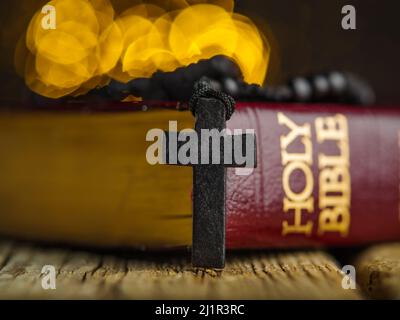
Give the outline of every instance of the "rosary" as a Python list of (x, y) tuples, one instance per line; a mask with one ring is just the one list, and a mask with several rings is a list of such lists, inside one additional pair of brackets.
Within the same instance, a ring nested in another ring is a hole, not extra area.
[(332, 103), (353, 104), (367, 106), (373, 104), (375, 100), (374, 92), (364, 80), (354, 74), (338, 71), (333, 71), (292, 78), (286, 84), (278, 86), (261, 86), (254, 84), (248, 84), (243, 81), (240, 70), (234, 62), (223, 56), (216, 56), (210, 59), (203, 60), (185, 67), (179, 68), (172, 72), (157, 72), (150, 78), (140, 78), (132, 80), (127, 83), (122, 83), (112, 80), (108, 86), (98, 90), (105, 91), (103, 94), (115, 100), (121, 101), (131, 95), (145, 100), (168, 101), (189, 101), (195, 83), (201, 79), (207, 79), (214, 90), (224, 92), (238, 101), (279, 102), (320, 103)]

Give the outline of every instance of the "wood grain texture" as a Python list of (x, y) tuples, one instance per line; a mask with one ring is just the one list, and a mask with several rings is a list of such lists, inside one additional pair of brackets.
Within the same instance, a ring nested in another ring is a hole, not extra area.
[(394, 243), (392, 244), (386, 244), (378, 245), (368, 248), (358, 256), (355, 262), (357, 273), (357, 281), (367, 295), (372, 298), (379, 299), (400, 299), (400, 243)]
[[(119, 254), (99, 253), (52, 248), (33, 247), (29, 245), (4, 242), (0, 243), (0, 299), (14, 298), (33, 299), (43, 298), (48, 299), (70, 298), (79, 299), (249, 299), (359, 299), (362, 295), (356, 290), (344, 290), (341, 286), (342, 276), (334, 259), (322, 251), (271, 253), (228, 253), (226, 268), (220, 272), (204, 269), (194, 269), (190, 266), (188, 253), (160, 253), (156, 254), (140, 253)], [(57, 271), (57, 288), (53, 290), (43, 290), (41, 286), (41, 270), (44, 264), (53, 264)]]

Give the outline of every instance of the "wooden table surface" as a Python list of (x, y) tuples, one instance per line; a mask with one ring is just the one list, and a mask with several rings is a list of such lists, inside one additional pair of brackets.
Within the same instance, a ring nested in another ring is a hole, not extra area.
[[(339, 262), (329, 253), (322, 251), (272, 251), (247, 253), (241, 252), (228, 254), (226, 268), (222, 271), (195, 269), (191, 267), (188, 253), (166, 252), (162, 253), (124, 252), (98, 252), (42, 246), (4, 240), (0, 242), (0, 299), (58, 299), (62, 298), (71, 299), (333, 299), (400, 298), (400, 244), (388, 244), (378, 245), (359, 251), (349, 258), (356, 268), (357, 289), (342, 289), (343, 276)], [(56, 290), (44, 290), (41, 285), (42, 281), (41, 269), (45, 265), (54, 265), (56, 273)]]

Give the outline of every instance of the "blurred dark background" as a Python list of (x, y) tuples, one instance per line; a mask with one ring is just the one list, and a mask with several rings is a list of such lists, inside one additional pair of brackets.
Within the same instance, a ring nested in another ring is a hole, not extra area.
[[(400, 91), (397, 87), (400, 68), (400, 51), (398, 17), (400, 13), (400, 2), (396, 0), (354, 0), (350, 1), (334, 0), (267, 0), (263, 1), (249, 0), (238, 0), (236, 4), (236, 11), (251, 17), (268, 38), (272, 48), (270, 65), (267, 77), (267, 84), (281, 84), (291, 77), (301, 75), (335, 69), (353, 72), (360, 75), (369, 82), (376, 91), (378, 104), (400, 104)], [(13, 61), (14, 49), (18, 39), (24, 32), (34, 12), (43, 6), (48, 0), (1, 0), (0, 5), (0, 81), (0, 104), (4, 105), (17, 103), (25, 99), (26, 90), (23, 80), (16, 75)], [(357, 16), (357, 30), (342, 30), (341, 25), (341, 8), (347, 4), (355, 5)], [(112, 0), (114, 7), (119, 11), (131, 5), (133, 1), (125, 0)]]

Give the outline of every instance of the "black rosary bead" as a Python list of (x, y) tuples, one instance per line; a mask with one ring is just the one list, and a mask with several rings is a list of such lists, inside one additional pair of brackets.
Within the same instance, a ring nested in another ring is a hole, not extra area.
[(337, 71), (333, 71), (328, 74), (327, 77), (331, 91), (334, 97), (338, 97), (344, 94), (346, 90), (347, 86), (347, 81), (346, 76), (342, 73)]
[(111, 98), (112, 98), (118, 101), (122, 100), (127, 97), (131, 93), (132, 89), (128, 83), (123, 83), (116, 81), (112, 80), (106, 88), (107, 92)]
[(294, 100), (294, 96), (293, 91), (289, 86), (287, 86), (283, 85), (285, 86), (280, 86), (273, 88), (269, 89), (270, 95), (269, 94), (270, 101), (282, 102), (285, 102)]
[(365, 81), (353, 74), (346, 74), (347, 82), (347, 91), (349, 104), (350, 103), (365, 105), (372, 105), (375, 101), (375, 96), (374, 92), (371, 88)]
[(233, 97), (237, 99), (237, 98), (239, 95), (239, 90), (240, 90), (238, 82), (234, 79), (229, 77), (228, 78), (224, 78), (222, 81), (222, 87), (225, 92)]
[(330, 95), (331, 91), (331, 87), (329, 82), (326, 76), (321, 74), (322, 75), (317, 75), (312, 77), (310, 80), (312, 84), (313, 90), (313, 100), (323, 100), (327, 98)]
[(313, 93), (312, 85), (310, 83), (306, 78), (302, 77), (298, 77), (293, 79), (289, 82), (289, 84), (293, 91), (294, 99), (299, 102), (307, 102), (311, 100)]

